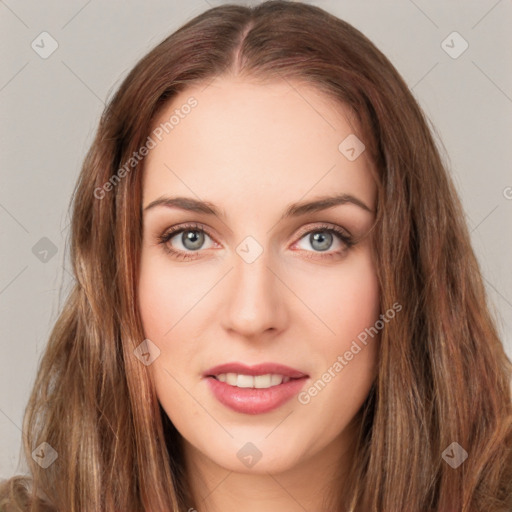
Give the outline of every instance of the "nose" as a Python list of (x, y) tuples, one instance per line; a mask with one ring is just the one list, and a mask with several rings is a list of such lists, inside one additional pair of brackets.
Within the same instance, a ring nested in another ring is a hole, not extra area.
[(255, 340), (272, 337), (285, 328), (288, 317), (286, 305), (286, 289), (272, 265), (265, 251), (256, 260), (249, 264), (236, 254), (234, 268), (230, 275), (226, 300), (221, 310), (223, 328), (244, 338)]

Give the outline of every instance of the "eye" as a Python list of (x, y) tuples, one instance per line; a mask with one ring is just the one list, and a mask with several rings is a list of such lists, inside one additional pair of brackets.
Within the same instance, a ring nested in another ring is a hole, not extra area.
[[(305, 252), (307, 258), (329, 258), (341, 256), (355, 244), (350, 234), (338, 226), (326, 224), (301, 232), (299, 241), (292, 244)], [(158, 241), (164, 248), (166, 252), (181, 260), (191, 260), (199, 257), (200, 250), (211, 248), (213, 243), (208, 247), (203, 247), (207, 236), (211, 241), (213, 238), (204, 227), (198, 224), (189, 224), (171, 228), (158, 237)], [(338, 245), (338, 249), (328, 252), (334, 243)], [(307, 247), (299, 246), (304, 243), (312, 247), (312, 251)], [(172, 243), (175, 238), (176, 242)]]
[[(203, 246), (205, 241), (205, 237), (211, 238), (210, 236), (203, 227), (197, 224), (192, 224), (188, 225), (184, 225), (168, 230), (162, 235), (158, 237), (159, 244), (162, 244), (167, 252), (183, 260), (193, 259), (197, 256), (189, 252), (196, 252), (202, 249), (206, 249)], [(176, 239), (174, 246), (170, 243), (175, 239)]]
[[(345, 231), (338, 227), (333, 225), (321, 225), (302, 233), (299, 241), (293, 245), (312, 253), (308, 258), (315, 257), (326, 258), (338, 256), (342, 254), (354, 245), (352, 237)], [(332, 252), (327, 252), (331, 248), (333, 244), (339, 247)], [(312, 247), (314, 251), (310, 251), (307, 246)]]

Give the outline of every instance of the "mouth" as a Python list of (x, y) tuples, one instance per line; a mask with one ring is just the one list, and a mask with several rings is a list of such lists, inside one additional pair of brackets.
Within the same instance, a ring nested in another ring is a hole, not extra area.
[(289, 400), (301, 390), (309, 376), (301, 371), (283, 365), (272, 363), (266, 363), (251, 367), (238, 363), (229, 363), (209, 369), (203, 376), (208, 383), (210, 389), (214, 396), (220, 403), (234, 411), (245, 414), (260, 414), (271, 411), (279, 407)]

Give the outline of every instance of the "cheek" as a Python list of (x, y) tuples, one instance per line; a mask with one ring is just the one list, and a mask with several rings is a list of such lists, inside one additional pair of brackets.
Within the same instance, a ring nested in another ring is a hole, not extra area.
[(317, 288), (308, 287), (315, 292), (308, 297), (330, 330), (324, 329), (324, 335), (317, 337), (312, 355), (316, 363), (316, 373), (301, 403), (314, 402), (319, 411), (328, 409), (337, 420), (332, 423), (333, 432), (348, 422), (367, 396), (375, 375), (380, 330), (373, 328), (379, 320), (380, 310), (380, 292), (378, 279), (370, 251), (364, 250), (355, 257), (346, 260), (328, 279), (324, 279), (323, 293)]
[[(170, 330), (185, 313), (188, 302), (193, 300), (196, 293), (187, 273), (178, 271), (171, 266), (164, 251), (143, 251), (141, 262), (138, 289), (138, 305), (146, 337), (156, 340), (165, 340), (171, 336)], [(188, 289), (191, 293), (185, 293)]]
[(196, 321), (197, 316), (204, 313), (200, 307), (208, 303), (202, 300), (211, 285), (211, 279), (207, 274), (208, 270), (201, 272), (190, 267), (185, 270), (176, 265), (171, 264), (165, 251), (148, 250), (142, 254), (138, 287), (138, 305), (145, 337), (151, 340), (160, 349), (160, 355), (150, 367), (168, 386), (173, 384), (164, 370), (171, 371), (177, 376), (188, 371), (190, 361), (197, 355), (198, 348), (196, 343), (188, 341), (201, 339), (201, 323)]
[(335, 330), (339, 333), (338, 340), (335, 344), (336, 354), (331, 353), (331, 360), (333, 356), (343, 355), (347, 365), (344, 369), (348, 370), (349, 362), (351, 367), (348, 373), (352, 373), (354, 378), (364, 382), (373, 375), (375, 356), (378, 347), (379, 333), (371, 330), (371, 337), (368, 333), (379, 319), (380, 309), (380, 293), (378, 279), (373, 261), (370, 252), (366, 251), (349, 267), (341, 285), (339, 304), (339, 310)]
[(142, 264), (138, 293), (138, 305), (144, 329), (145, 336), (150, 339), (155, 340), (160, 339), (170, 327), (169, 323), (171, 319), (169, 312), (174, 310), (176, 299), (174, 294), (170, 292), (170, 287), (166, 283), (166, 278), (161, 274), (158, 264), (152, 266), (149, 261)]
[(380, 295), (378, 279), (370, 255), (366, 254), (357, 260), (352, 267), (347, 267), (345, 273), (340, 278), (337, 320), (335, 328), (340, 334), (342, 339), (357, 337), (364, 329), (375, 323), (380, 313)]
[[(324, 324), (319, 330), (320, 336), (317, 342), (323, 343), (322, 351), (326, 354), (332, 354), (333, 349), (340, 350), (369, 325), (373, 325), (380, 315), (380, 293), (378, 279), (370, 251), (364, 246), (357, 254), (355, 253), (341, 263), (328, 271), (317, 272), (313, 277), (306, 272), (298, 273), (301, 277), (296, 282), (296, 291), (304, 300), (318, 319)], [(320, 325), (314, 320), (313, 324)]]
[[(191, 356), (190, 352), (191, 348), (190, 344), (184, 343), (172, 343), (174, 338), (186, 339), (185, 327), (187, 318), (180, 322), (186, 313), (182, 289), (186, 284), (183, 273), (173, 271), (164, 253), (160, 254), (155, 251), (147, 251), (142, 254), (138, 287), (138, 305), (145, 338), (151, 340), (159, 349), (159, 356), (147, 367), (153, 376), (157, 394), (164, 408), (169, 416), (169, 411), (180, 411), (180, 387), (173, 377), (177, 377), (181, 382), (181, 377), (176, 374), (176, 369), (185, 369)], [(185, 407), (186, 414), (192, 413)]]

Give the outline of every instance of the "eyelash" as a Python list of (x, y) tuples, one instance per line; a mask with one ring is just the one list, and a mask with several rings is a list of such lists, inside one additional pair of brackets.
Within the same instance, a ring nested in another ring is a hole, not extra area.
[[(198, 258), (194, 255), (200, 252), (200, 250), (188, 253), (170, 248), (168, 243), (173, 237), (185, 231), (196, 231), (204, 233), (214, 240), (214, 238), (209, 231), (199, 224), (192, 223), (171, 228), (157, 237), (159, 244), (163, 245), (164, 250), (172, 256), (184, 261), (189, 261)], [(338, 256), (355, 245), (355, 243), (352, 238), (339, 228), (333, 225), (323, 224), (300, 234), (298, 240), (301, 240), (306, 235), (318, 232), (326, 232), (334, 234), (345, 246), (343, 249), (337, 251), (324, 254), (317, 252), (313, 252), (313, 254), (320, 254), (320, 256), (307, 255), (306, 258), (316, 258), (323, 259), (332, 258)], [(307, 251), (309, 254), (313, 251)]]

